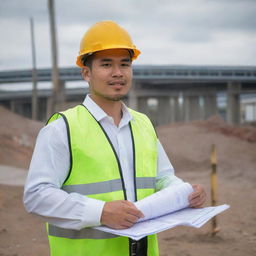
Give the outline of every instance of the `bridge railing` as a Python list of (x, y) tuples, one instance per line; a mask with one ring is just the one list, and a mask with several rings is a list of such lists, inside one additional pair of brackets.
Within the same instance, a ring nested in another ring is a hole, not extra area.
[[(256, 81), (256, 67), (243, 67), (199, 66), (165, 66), (143, 65), (135, 65), (133, 69), (134, 73), (134, 78), (139, 80), (156, 79), (183, 80), (197, 80), (234, 81)], [(32, 81), (32, 70), (14, 70), (12, 71), (0, 71), (0, 83), (7, 83), (30, 82)], [(68, 68), (60, 68), (60, 79), (63, 81), (77, 81), (82, 80), (80, 69), (75, 67)], [(51, 81), (51, 69), (37, 69), (37, 75), (38, 81)]]

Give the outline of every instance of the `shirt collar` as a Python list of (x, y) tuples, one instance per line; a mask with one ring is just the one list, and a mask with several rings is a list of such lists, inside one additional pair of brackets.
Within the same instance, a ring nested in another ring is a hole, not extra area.
[[(90, 95), (87, 95), (83, 102), (83, 104), (89, 111), (94, 117), (97, 121), (101, 121), (103, 119), (108, 117), (108, 116), (101, 107), (100, 107), (91, 99)], [(133, 117), (130, 112), (126, 105), (122, 102), (122, 118), (119, 126), (122, 125), (127, 125), (133, 118)]]

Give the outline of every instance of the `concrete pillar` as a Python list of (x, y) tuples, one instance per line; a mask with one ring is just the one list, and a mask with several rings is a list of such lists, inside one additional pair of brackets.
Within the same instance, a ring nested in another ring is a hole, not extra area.
[(47, 110), (48, 98), (39, 98), (38, 101), (38, 120), (45, 122), (48, 120), (52, 113), (47, 114)]
[(52, 101), (52, 97), (51, 96), (47, 98), (46, 101), (46, 120), (48, 120), (51, 116), (53, 114), (52, 111), (52, 103), (53, 105)]
[(184, 121), (187, 122), (195, 120), (200, 120), (200, 111), (199, 96), (190, 95), (186, 95), (185, 94), (183, 103), (184, 111)]
[(203, 118), (206, 119), (213, 115), (216, 115), (217, 113), (217, 105), (216, 94), (210, 94), (212, 95), (207, 95), (203, 96), (203, 102), (204, 100), (203, 109)]
[(52, 113), (57, 112), (63, 111), (65, 108), (66, 100), (66, 96), (65, 81), (61, 80), (58, 80), (57, 85), (58, 83), (57, 87), (53, 87), (56, 85), (53, 85), (51, 99), (48, 103), (49, 103), (48, 108), (48, 112), (52, 114)]
[(179, 122), (183, 121), (182, 106), (179, 102), (179, 97), (177, 96), (173, 96), (171, 99), (171, 122)]
[[(157, 115), (158, 117), (158, 104), (159, 104), (156, 97), (139, 97), (138, 100), (138, 111), (143, 113), (147, 115), (155, 126), (159, 125), (158, 124)], [(156, 105), (151, 105), (151, 106), (148, 104), (150, 99), (156, 100)]]
[(170, 98), (168, 97), (157, 97), (158, 101), (157, 117), (157, 124), (160, 125), (164, 125), (170, 123), (171, 119), (171, 111)]
[(137, 99), (137, 107), (138, 111), (143, 113), (147, 115), (149, 114), (149, 110), (147, 102), (148, 98), (146, 97), (140, 97), (138, 98)]
[(177, 104), (178, 100), (176, 103), (176, 98), (178, 97), (172, 97), (169, 99), (170, 107), (170, 114), (169, 118), (170, 118), (169, 122), (172, 123), (176, 122), (176, 109), (178, 105)]
[(241, 83), (235, 82), (229, 82), (227, 85), (227, 122), (230, 124), (240, 124), (240, 97), (241, 87)]
[(252, 104), (253, 108), (253, 121), (256, 121), (256, 103), (254, 103)]
[(10, 103), (10, 110), (13, 112), (17, 111), (16, 110), (16, 101), (15, 100), (11, 100)]
[(133, 109), (136, 110), (138, 110), (138, 97), (136, 93), (136, 84), (134, 81), (132, 87), (130, 90), (128, 96), (128, 106)]

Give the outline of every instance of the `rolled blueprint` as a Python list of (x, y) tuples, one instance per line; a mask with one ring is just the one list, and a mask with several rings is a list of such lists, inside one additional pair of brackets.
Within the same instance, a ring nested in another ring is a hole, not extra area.
[(192, 186), (188, 183), (182, 183), (180, 184), (174, 185), (166, 188), (151, 195), (139, 201), (135, 202), (136, 207), (141, 211), (142, 211), (145, 217), (144, 218), (140, 218), (138, 222), (144, 221), (146, 220), (155, 218), (187, 207), (189, 206), (188, 195), (193, 192)]

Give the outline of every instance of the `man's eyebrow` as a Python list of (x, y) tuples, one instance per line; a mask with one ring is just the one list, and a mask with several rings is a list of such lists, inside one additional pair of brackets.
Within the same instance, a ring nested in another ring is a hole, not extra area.
[(109, 58), (105, 58), (100, 60), (102, 62), (107, 62), (108, 60), (108, 62), (113, 60)]
[[(99, 61), (104, 62), (110, 62), (113, 60), (109, 58), (104, 58)], [(125, 58), (120, 61), (122, 62), (131, 62), (131, 59), (129, 58)]]

